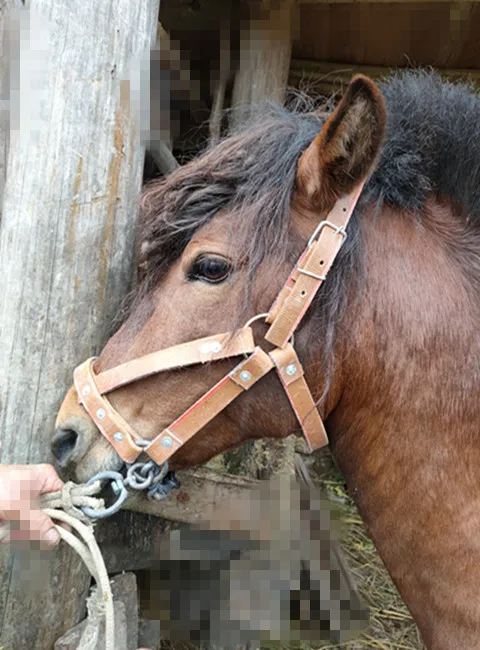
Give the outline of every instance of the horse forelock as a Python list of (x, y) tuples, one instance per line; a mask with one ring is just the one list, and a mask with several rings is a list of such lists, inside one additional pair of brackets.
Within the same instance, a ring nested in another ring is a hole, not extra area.
[[(291, 231), (291, 209), (298, 159), (320, 130), (332, 107), (332, 103), (317, 105), (308, 97), (297, 94), (287, 108), (272, 102), (258, 107), (250, 122), (216, 146), (164, 179), (147, 184), (140, 203), (138, 256), (144, 279), (135, 291), (135, 303), (156, 284), (180, 256), (194, 234), (223, 210), (229, 213), (237, 249), (245, 261), (251, 282), (266, 256), (274, 254), (278, 260), (294, 259), (299, 250)], [(478, 233), (480, 225), (480, 99), (470, 86), (444, 82), (434, 73), (422, 71), (398, 73), (379, 84), (386, 101), (388, 111), (387, 134), (379, 162), (365, 188), (359, 207), (349, 228), (349, 238), (314, 304), (310, 318), (312, 323), (321, 323), (332, 338), (336, 324), (340, 321), (346, 305), (345, 285), (351, 286), (353, 278), (361, 283), (364, 251), (361, 234), (361, 213), (367, 208), (380, 212), (384, 206), (417, 215), (420, 221), (433, 195), (451, 204), (458, 217), (463, 219), (466, 231)], [(252, 295), (247, 291), (240, 311), (248, 312)]]

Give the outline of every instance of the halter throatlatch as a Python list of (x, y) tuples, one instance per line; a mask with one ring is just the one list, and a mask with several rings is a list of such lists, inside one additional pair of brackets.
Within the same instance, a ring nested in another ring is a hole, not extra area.
[[(328, 444), (328, 439), (313, 398), (304, 378), (304, 372), (291, 341), (294, 333), (327, 275), (347, 235), (346, 228), (363, 188), (363, 182), (353, 192), (337, 201), (325, 220), (319, 224), (265, 319), (270, 326), (264, 338), (276, 347), (268, 353), (254, 343), (253, 334), (249, 324), (240, 330), (212, 336), (181, 344), (140, 357), (100, 373), (95, 373), (95, 356), (78, 366), (74, 373), (74, 381), (79, 400), (99, 429), (126, 463), (131, 464), (144, 452), (159, 465), (163, 465), (178, 449), (232, 402), (237, 397), (249, 389), (271, 370), (275, 369), (302, 429), (311, 451)], [(106, 395), (118, 388), (161, 372), (203, 363), (242, 356), (246, 357), (177, 419), (150, 441), (145, 441), (110, 404)]]

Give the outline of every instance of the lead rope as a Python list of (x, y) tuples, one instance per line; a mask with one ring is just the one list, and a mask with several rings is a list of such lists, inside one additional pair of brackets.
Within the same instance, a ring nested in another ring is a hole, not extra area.
[[(96, 480), (94, 483), (78, 485), (68, 481), (60, 491), (45, 494), (40, 496), (40, 506), (42, 511), (53, 520), (65, 523), (77, 532), (77, 536), (55, 523), (55, 527), (61, 538), (66, 543), (78, 553), (97, 584), (97, 599), (99, 609), (105, 612), (105, 650), (115, 650), (115, 635), (113, 598), (109, 579), (104, 560), (94, 535), (93, 525), (90, 518), (79, 509), (85, 507), (101, 513), (104, 509), (104, 499), (92, 496), (102, 489), (101, 480)], [(9, 530), (8, 524), (2, 524), (0, 528), (0, 542), (8, 537)]]
[(115, 650), (115, 633), (113, 597), (104, 559), (94, 535), (94, 529), (90, 518), (85, 515), (80, 508), (87, 507), (100, 512), (104, 509), (104, 500), (93, 496), (102, 489), (102, 481), (98, 480), (90, 484), (79, 485), (69, 482), (64, 485), (61, 491), (42, 495), (40, 499), (41, 510), (53, 520), (65, 523), (75, 530), (78, 536), (55, 523), (55, 527), (63, 541), (76, 551), (83, 561), (97, 585), (96, 596), (98, 609), (105, 612), (105, 650)]
[[(168, 470), (168, 462), (159, 468), (152, 460), (145, 463), (138, 462), (128, 468), (126, 478), (118, 472), (101, 472), (90, 479), (87, 483), (78, 485), (72, 482), (65, 483), (61, 491), (40, 495), (40, 509), (54, 521), (63, 522), (76, 531), (76, 535), (57, 524), (54, 525), (62, 540), (78, 553), (97, 584), (96, 597), (98, 611), (105, 613), (105, 650), (115, 650), (114, 604), (110, 583), (103, 556), (95, 538), (92, 520), (108, 517), (120, 510), (128, 495), (128, 488), (138, 491), (146, 490), (148, 499), (161, 500), (173, 489), (179, 487), (178, 481)], [(103, 489), (105, 480), (109, 481), (112, 490), (116, 497), (114, 504), (106, 508), (104, 499), (94, 496)], [(6, 539), (9, 529), (8, 525), (0, 525), (0, 541)]]

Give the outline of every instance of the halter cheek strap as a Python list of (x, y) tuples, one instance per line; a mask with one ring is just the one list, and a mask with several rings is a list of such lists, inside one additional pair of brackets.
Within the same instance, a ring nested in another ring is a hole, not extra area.
[[(363, 189), (363, 182), (349, 195), (338, 200), (325, 220), (321, 222), (312, 235), (306, 248), (276, 299), (266, 319), (270, 327), (264, 338), (276, 347), (269, 354), (254, 344), (252, 329), (248, 325), (240, 330), (195, 340), (149, 354), (96, 374), (94, 369), (96, 358), (89, 359), (75, 369), (74, 380), (79, 400), (101, 432), (125, 462), (132, 463), (145, 451), (158, 465), (162, 464), (237, 397), (250, 388), (274, 368), (302, 429), (311, 451), (328, 444), (328, 439), (315, 403), (304, 377), (304, 371), (290, 340), (317, 293), (334, 261), (346, 236), (346, 227)], [(144, 440), (113, 407), (105, 395), (121, 387), (164, 371), (235, 357), (247, 356), (186, 411), (151, 441)]]
[(346, 227), (352, 215), (363, 188), (363, 183), (350, 194), (338, 200), (326, 219), (319, 224), (313, 234), (305, 250), (273, 305), (266, 320), (271, 325), (265, 337), (271, 343), (282, 348), (291, 337), (311, 304), (320, 287), (323, 283), (346, 237)]

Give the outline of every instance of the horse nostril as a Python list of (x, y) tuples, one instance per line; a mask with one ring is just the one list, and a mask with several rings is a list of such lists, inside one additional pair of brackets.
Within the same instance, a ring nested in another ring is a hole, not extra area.
[(79, 435), (74, 431), (70, 429), (56, 429), (51, 445), (51, 449), (54, 456), (61, 465), (65, 464), (72, 453), (75, 447)]

